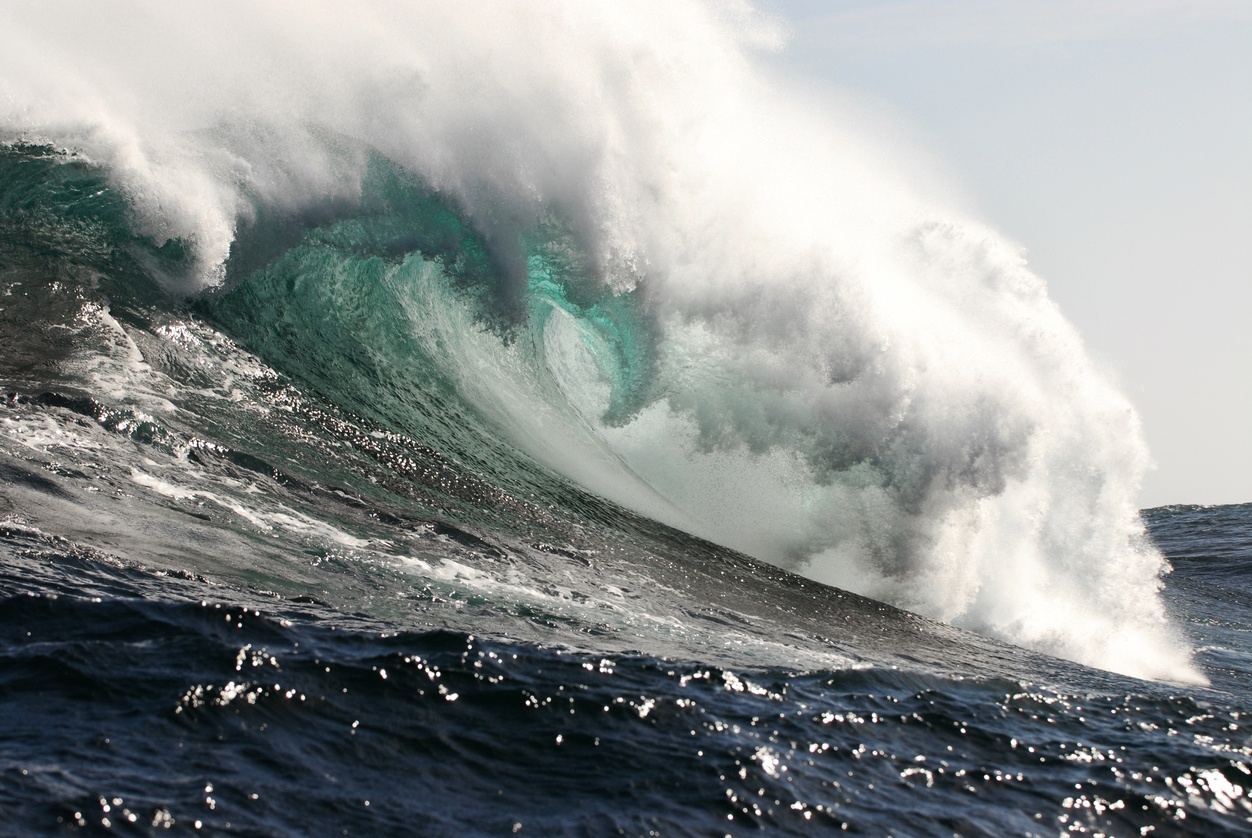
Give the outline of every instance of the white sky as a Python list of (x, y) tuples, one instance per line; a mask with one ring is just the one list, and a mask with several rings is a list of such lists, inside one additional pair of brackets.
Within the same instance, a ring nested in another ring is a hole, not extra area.
[(1108, 368), (1138, 406), (1158, 468), (1146, 479), (1140, 504), (1252, 502), (1252, 0), (757, 0), (788, 22), (789, 42), (770, 62), (842, 95), (850, 92), (936, 158), (965, 192), (953, 200), (1027, 248), (1029, 262), (1086, 340), (1091, 354)]

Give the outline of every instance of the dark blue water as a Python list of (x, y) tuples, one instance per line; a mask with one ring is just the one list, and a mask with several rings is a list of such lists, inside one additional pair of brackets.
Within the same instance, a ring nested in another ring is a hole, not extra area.
[[(0, 686), (4, 707), (0, 807), (6, 834), (86, 832), (250, 834), (745, 834), (762, 828), (790, 834), (821, 828), (899, 835), (1112, 834), (1245, 834), (1249, 824), (1246, 639), (1249, 628), (1245, 578), (1224, 570), (1230, 599), (1203, 599), (1224, 544), (1248, 554), (1249, 507), (1154, 509), (1150, 517), (1163, 539), (1178, 538), (1195, 517), (1207, 517), (1212, 529), (1183, 543), (1203, 564), (1179, 561), (1169, 589), (1188, 612), (1213, 689), (1186, 689), (1116, 678), (1056, 662), (1035, 664), (1051, 684), (1014, 676), (988, 675), (996, 650), (966, 663), (970, 641), (954, 637), (951, 657), (931, 644), (915, 659), (896, 636), (896, 664), (796, 669), (680, 658), (597, 650), (592, 632), (580, 647), (389, 621), (153, 569), (9, 524), (3, 532)], [(796, 629), (768, 633), (796, 646), (834, 643)]]
[[(876, 835), (1231, 835), (1252, 833), (1252, 656), (1252, 506), (1172, 507), (1145, 512), (1149, 532), (1173, 563), (1164, 598), (1209, 685), (1158, 683), (1107, 673), (946, 625), (773, 568), (615, 505), (524, 456), (458, 395), (458, 384), (389, 313), (411, 301), (384, 266), (440, 264), (450, 299), (478, 301), (481, 332), (508, 345), (521, 314), (493, 289), (490, 253), (454, 212), (423, 196), (333, 224), (292, 219), (241, 237), (224, 291), (199, 297), (168, 296), (158, 278), (191, 269), (180, 244), (143, 238), (103, 173), (44, 148), (8, 148), (0, 245), (0, 338), (5, 396), (0, 405), (0, 834), (703, 835), (845, 831)], [(631, 320), (609, 297), (558, 300), (561, 310), (620, 325)], [(645, 370), (649, 349), (622, 336), (603, 345), (623, 370)], [(344, 254), (366, 244), (373, 256), (352, 263)]]

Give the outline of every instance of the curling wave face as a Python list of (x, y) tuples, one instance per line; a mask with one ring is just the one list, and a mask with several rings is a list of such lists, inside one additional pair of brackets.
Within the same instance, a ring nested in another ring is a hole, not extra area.
[(12, 144), (9, 164), (77, 167), (101, 185), (65, 202), (18, 192), (5, 212), (32, 225), (42, 206), (63, 238), (73, 230), (102, 247), (73, 281), (112, 277), (108, 293), (135, 306), (180, 298), (271, 366), (339, 406), (426, 443), (490, 485), (552, 505), (566, 498), (563, 480), (652, 518), (819, 580), (1042, 651), (1129, 674), (1179, 680), (1199, 678), (1165, 617), (1158, 591), (1164, 560), (1145, 538), (1134, 500), (1147, 457), (1134, 409), (1097, 369), (1015, 246), (923, 193), (868, 139), (756, 71), (753, 54), (778, 38), (752, 11), (667, 2), (663, 13), (599, 3), (553, 3), (519, 6), (429, 3), (418, 9), (381, 3), (351, 12), (310, 4), (296, 25), (277, 6), (225, 5), (209, 11), (153, 6), (140, 16), (97, 8), (59, 19), (18, 10), (3, 31), (0, 121), (7, 140), (71, 149), (76, 156)]

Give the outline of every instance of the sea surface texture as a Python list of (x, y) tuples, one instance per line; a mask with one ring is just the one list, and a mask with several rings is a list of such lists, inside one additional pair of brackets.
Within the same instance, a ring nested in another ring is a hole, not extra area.
[(1094, 363), (1014, 244), (950, 209), (854, 125), (753, 68), (778, 34), (747, 7), (712, 4), (429, 4), (307, 8), (299, 22), (266, 3), (158, 9), (120, 21), (103, 9), (62, 16), (8, 8), (0, 40), (0, 834), (561, 835), (1252, 835), (1252, 506), (1135, 508), (1139, 480), (1150, 462), (1134, 410)]

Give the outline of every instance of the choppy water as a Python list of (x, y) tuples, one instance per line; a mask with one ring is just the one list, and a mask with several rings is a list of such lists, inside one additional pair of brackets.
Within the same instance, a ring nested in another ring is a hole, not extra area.
[[(685, 834), (808, 833), (816, 826), (893, 835), (1244, 834), (1252, 830), (1249, 787), (1247, 577), (1233, 568), (1252, 548), (1246, 507), (1155, 509), (1150, 518), (1163, 541), (1182, 548), (1168, 591), (1177, 614), (1188, 621), (1213, 688), (1179, 687), (1127, 679), (1017, 650), (755, 565), (706, 545), (676, 538), (632, 584), (607, 561), (414, 527), (413, 545), (426, 541), (426, 566), (388, 566), (362, 553), (276, 549), (311, 594), (249, 568), (231, 569), (227, 547), (210, 580), (181, 568), (173, 546), (148, 563), (9, 522), (3, 532), (0, 681), (4, 704), (0, 808), (6, 833), (203, 831), (212, 834)], [(84, 478), (25, 471), (8, 459), (5, 495), (73, 493)], [(108, 504), (127, 502), (102, 485)]]

